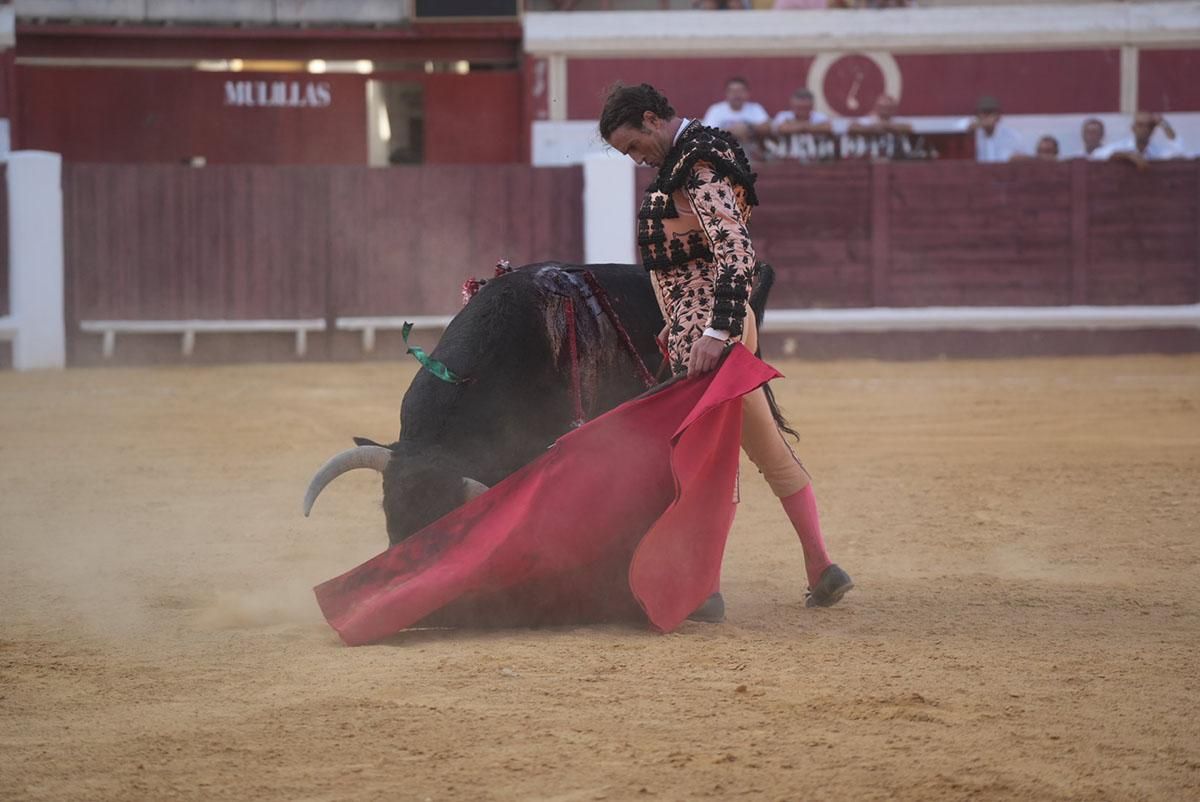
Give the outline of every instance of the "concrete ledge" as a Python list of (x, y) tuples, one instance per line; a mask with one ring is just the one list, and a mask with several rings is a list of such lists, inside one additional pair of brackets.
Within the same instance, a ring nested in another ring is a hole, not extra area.
[(108, 0), (102, 3), (97, 3), (92, 0), (15, 0), (14, 9), (17, 16), (24, 18), (39, 18), (93, 20), (145, 21), (147, 15), (147, 0)]
[(863, 50), (939, 52), (965, 52), (994, 49), (1028, 50), (1035, 45), (1038, 50), (1068, 47), (1193, 46), (1200, 37), (1200, 3), (1175, 1), (1132, 4), (1114, 3), (1016, 5), (859, 10), (759, 11), (740, 14), (706, 11), (589, 12), (543, 12), (524, 15), (525, 50), (532, 55), (601, 56), (657, 57), (668, 56), (763, 56)]
[(410, 4), (407, 0), (362, 0), (358, 2), (347, 2), (343, 0), (275, 0), (275, 22), (288, 24), (329, 23), (360, 25), (394, 25), (402, 23), (411, 17)]
[(146, 0), (146, 18), (151, 21), (163, 22), (172, 21), (205, 22), (269, 23), (274, 21), (274, 0)]
[[(115, 21), (149, 23), (185, 22), (223, 24), (302, 24), (393, 25), (402, 23), (412, 17), (410, 0), (348, 0), (104, 0), (16, 0), (15, 12), (19, 17), (93, 21)], [(4, 46), (3, 16), (7, 13), (11, 19), (13, 9), (0, 6), (0, 47)]]
[(80, 328), (84, 333), (100, 334), (103, 338), (103, 356), (110, 359), (115, 352), (116, 334), (181, 334), (181, 354), (189, 357), (194, 351), (196, 334), (204, 332), (215, 333), (289, 333), (295, 334), (295, 354), (302, 357), (307, 353), (307, 333), (312, 332), (322, 332), (327, 329), (324, 319), (299, 319), (295, 320), (181, 320), (177, 321), (115, 320), (81, 321)]

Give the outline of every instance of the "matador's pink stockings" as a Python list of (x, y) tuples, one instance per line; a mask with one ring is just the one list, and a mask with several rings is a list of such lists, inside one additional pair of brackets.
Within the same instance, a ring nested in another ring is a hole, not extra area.
[(820, 527), (817, 507), (811, 483), (800, 490), (780, 500), (800, 540), (804, 556), (809, 588), (815, 587), (825, 569), (829, 567), (832, 563), (827, 553)]

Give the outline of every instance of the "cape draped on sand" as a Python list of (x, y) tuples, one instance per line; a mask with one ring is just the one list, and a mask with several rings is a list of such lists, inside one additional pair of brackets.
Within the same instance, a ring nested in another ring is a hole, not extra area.
[(348, 646), (372, 643), (412, 627), (530, 626), (641, 620), (663, 633), (676, 628), (717, 588), (725, 542), (733, 519), (741, 433), (741, 397), (781, 374), (739, 345), (732, 347), (716, 370), (628, 402), (559, 438), (547, 452), (486, 492), (356, 568), (314, 588), (322, 613)]

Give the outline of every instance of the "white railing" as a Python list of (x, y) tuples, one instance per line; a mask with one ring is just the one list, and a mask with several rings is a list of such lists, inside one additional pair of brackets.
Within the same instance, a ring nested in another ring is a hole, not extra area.
[(190, 320), (95, 320), (81, 321), (80, 326), (82, 332), (102, 335), (102, 353), (105, 358), (112, 358), (115, 352), (117, 334), (172, 334), (181, 336), (181, 355), (190, 356), (194, 353), (196, 333), (293, 333), (295, 338), (295, 355), (303, 358), (307, 353), (307, 335), (311, 332), (322, 332), (327, 329), (324, 319), (264, 320), (230, 320), (194, 319)]
[(383, 25), (404, 23), (412, 17), (413, 0), (203, 0), (103, 0), (15, 0), (16, 15), (21, 18), (65, 19), (95, 22), (110, 22), (164, 24), (178, 23), (286, 25), (312, 24)]

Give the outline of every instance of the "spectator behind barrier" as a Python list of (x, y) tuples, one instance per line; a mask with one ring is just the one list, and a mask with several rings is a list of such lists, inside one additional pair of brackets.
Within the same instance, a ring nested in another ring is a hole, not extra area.
[(773, 8), (776, 10), (801, 10), (824, 9), (828, 6), (827, 0), (775, 0)]
[(1096, 118), (1092, 117), (1084, 120), (1081, 129), (1081, 136), (1084, 152), (1084, 157), (1090, 157), (1092, 153), (1103, 145), (1105, 130), (1103, 122)]
[(829, 0), (828, 7), (832, 8), (855, 9), (873, 9), (907, 7), (912, 6), (912, 0)]
[[(1138, 112), (1135, 116), (1131, 127), (1132, 135), (1109, 145), (1097, 148), (1088, 157), (1098, 161), (1119, 160), (1131, 162), (1140, 169), (1144, 169), (1149, 161), (1186, 158), (1186, 154), (1177, 138), (1174, 130), (1161, 114), (1146, 112)], [(1159, 127), (1164, 137), (1155, 138), (1154, 134)]]
[(1029, 155), (1025, 150), (1019, 134), (1001, 122), (1001, 108), (997, 99), (990, 96), (983, 96), (978, 100), (975, 118), (970, 122), (967, 129), (975, 133), (976, 161), (983, 163), (1009, 162), (1014, 156)]
[(889, 94), (881, 94), (876, 101), (871, 114), (860, 118), (852, 122), (849, 127), (849, 132), (853, 134), (910, 133), (914, 130), (911, 124), (899, 120), (894, 117), (899, 102)]
[(1039, 160), (1052, 161), (1058, 161), (1060, 153), (1059, 143), (1055, 137), (1048, 135), (1044, 135), (1039, 140), (1037, 144), (1035, 158)]
[(832, 126), (829, 116), (814, 110), (815, 100), (812, 92), (804, 88), (794, 91), (789, 101), (790, 109), (779, 112), (771, 122), (772, 154), (780, 158), (789, 158), (804, 161), (830, 160), (834, 157), (836, 146), (832, 138)]
[(739, 76), (728, 79), (726, 86), (726, 99), (709, 107), (703, 118), (703, 125), (719, 128), (730, 132), (737, 138), (751, 158), (762, 158), (761, 141), (770, 134), (770, 117), (762, 105), (751, 101), (747, 81)]
[(749, 8), (747, 0), (693, 0), (692, 5), (692, 9), (703, 10), (744, 10)]

